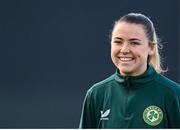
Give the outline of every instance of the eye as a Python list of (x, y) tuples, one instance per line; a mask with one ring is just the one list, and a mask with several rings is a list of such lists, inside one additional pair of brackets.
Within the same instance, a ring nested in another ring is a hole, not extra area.
[(119, 45), (123, 44), (123, 41), (117, 40), (115, 40), (114, 43), (117, 43), (115, 44)]
[(131, 45), (135, 46), (136, 45), (140, 45), (140, 43), (138, 42), (133, 41), (135, 42), (130, 42)]

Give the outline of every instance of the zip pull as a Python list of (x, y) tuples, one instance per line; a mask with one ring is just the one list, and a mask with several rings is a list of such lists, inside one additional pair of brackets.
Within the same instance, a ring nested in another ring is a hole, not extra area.
[(130, 87), (131, 82), (130, 81), (130, 77), (125, 77), (125, 85), (128, 87)]

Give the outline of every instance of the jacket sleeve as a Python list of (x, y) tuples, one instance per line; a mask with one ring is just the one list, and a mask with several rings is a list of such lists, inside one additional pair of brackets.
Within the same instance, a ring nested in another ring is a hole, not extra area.
[(170, 128), (180, 128), (180, 95), (176, 95), (176, 98), (175, 96), (171, 106), (170, 107), (171, 109), (169, 111), (170, 115), (168, 119), (169, 124), (168, 122), (169, 129)]
[(96, 116), (94, 108), (95, 109), (93, 98), (92, 96), (92, 92), (93, 91), (89, 90), (86, 95), (83, 105), (81, 116), (79, 127), (80, 129), (87, 128), (95, 128), (97, 127), (96, 122)]

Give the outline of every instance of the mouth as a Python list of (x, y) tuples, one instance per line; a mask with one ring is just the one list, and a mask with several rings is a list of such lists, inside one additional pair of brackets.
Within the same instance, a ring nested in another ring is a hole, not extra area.
[(120, 61), (125, 62), (129, 62), (134, 60), (134, 58), (130, 57), (118, 57)]

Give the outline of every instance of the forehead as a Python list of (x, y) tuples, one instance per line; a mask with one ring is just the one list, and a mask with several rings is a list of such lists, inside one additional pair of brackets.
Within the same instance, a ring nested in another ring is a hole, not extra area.
[(133, 38), (141, 38), (139, 39), (143, 38), (147, 38), (146, 35), (145, 30), (143, 25), (139, 24), (130, 23), (124, 22), (120, 22), (116, 24), (112, 33), (112, 37), (118, 37)]

